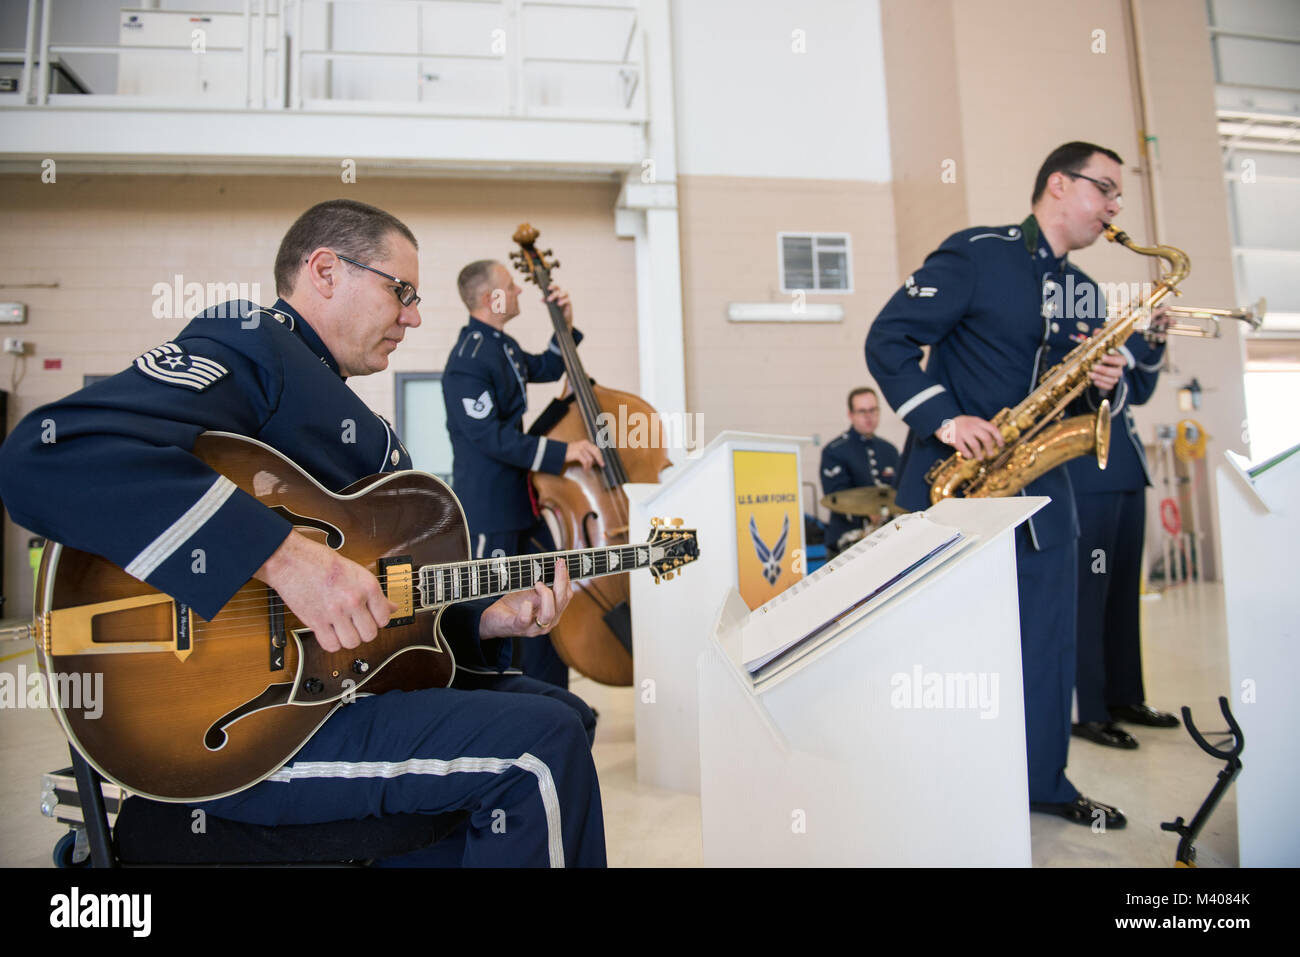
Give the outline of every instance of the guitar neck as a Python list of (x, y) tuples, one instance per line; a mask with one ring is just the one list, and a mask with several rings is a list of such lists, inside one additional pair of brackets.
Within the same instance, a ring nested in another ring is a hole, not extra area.
[(512, 592), (531, 589), (538, 582), (552, 587), (557, 563), (565, 563), (570, 580), (586, 579), (627, 572), (639, 568), (648, 568), (652, 565), (654, 545), (637, 544), (520, 556), (498, 557), (465, 562), (422, 566), (419, 570), (418, 581), (424, 609), (446, 604), (499, 596)]

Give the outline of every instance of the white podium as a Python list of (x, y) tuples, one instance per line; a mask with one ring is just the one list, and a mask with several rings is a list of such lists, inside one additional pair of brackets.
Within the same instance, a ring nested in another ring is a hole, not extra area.
[(740, 662), (740, 630), (749, 610), (733, 591), (720, 613), (708, 648), (700, 657), (700, 746), (704, 865), (709, 866), (1030, 866), (1031, 859), (1014, 528), (1049, 500), (1045, 498), (947, 500), (927, 511), (931, 520), (960, 529), (974, 543), (905, 579), (848, 616), (789, 665), (756, 683)]
[[(1243, 770), (1236, 780), (1239, 860), (1241, 866), (1300, 866), (1300, 827), (1295, 823), (1300, 803), (1300, 698), (1293, 687), (1300, 674), (1300, 604), (1296, 600), (1297, 568), (1300, 564), (1300, 450), (1260, 472), (1228, 452), (1226, 465), (1219, 467), (1218, 491), (1231, 688), (1224, 690), (1244, 735)], [(1192, 716), (1202, 730), (1224, 726), (1218, 710)], [(1205, 756), (1206, 791), (1213, 782), (1214, 764)]]
[[(794, 454), (797, 477), (799, 448), (804, 438), (728, 431), (719, 434), (695, 457), (665, 475), (662, 484), (627, 484), (633, 540), (649, 528), (652, 517), (682, 517), (685, 527), (697, 529), (700, 558), (683, 568), (678, 579), (656, 586), (649, 575), (630, 576), (630, 601), (633, 625), (636, 756), (638, 782), (693, 794), (699, 791), (698, 706), (698, 658), (709, 639), (720, 599), (738, 585), (733, 452), (777, 452)], [(791, 542), (802, 542), (802, 498), (795, 500), (801, 527), (791, 530)], [(788, 566), (794, 556), (788, 552), (783, 562)]]

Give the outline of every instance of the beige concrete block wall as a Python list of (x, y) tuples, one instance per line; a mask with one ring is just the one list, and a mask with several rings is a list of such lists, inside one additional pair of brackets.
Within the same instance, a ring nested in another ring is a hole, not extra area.
[(942, 238), (971, 224), (965, 185), (965, 155), (962, 140), (962, 95), (955, 56), (954, 21), (951, 0), (915, 0), (911, 2), (884, 2), (881, 11), (889, 118), (889, 134), (900, 281), (921, 264)]
[[(898, 286), (891, 188), (889, 184), (748, 177), (681, 176), (679, 182), (682, 273), (688, 408), (703, 414), (706, 439), (728, 429), (819, 436), (823, 445), (847, 427), (845, 398), (851, 387), (873, 384), (865, 367), (864, 344), (869, 323)], [(808, 294), (808, 303), (837, 303), (845, 307), (844, 321), (828, 323), (774, 322), (732, 322), (726, 317), (729, 303), (789, 303), (792, 295), (781, 292), (777, 234), (781, 231), (850, 233), (853, 292), (841, 294)], [(901, 446), (907, 428), (886, 407), (879, 434)], [(816, 483), (820, 447), (809, 445), (803, 449), (803, 479)]]
[[(541, 245), (553, 248), (562, 265), (556, 277), (574, 296), (577, 324), (588, 336), (580, 351), (588, 372), (603, 383), (635, 391), (638, 380), (633, 245), (614, 236), (613, 209), (617, 187), (603, 183), (534, 183), (485, 180), (368, 178), (363, 168), (355, 185), (330, 178), (238, 176), (102, 176), (59, 174), (55, 184), (42, 184), (38, 175), (1, 177), (0, 295), (28, 304), (29, 323), (5, 331), (31, 343), (17, 389), (10, 388), (13, 357), (0, 355), (0, 387), (11, 390), (9, 427), (30, 410), (80, 388), (83, 375), (117, 373), (138, 354), (167, 340), (185, 326), (186, 317), (153, 318), (154, 283), (172, 283), (178, 273), (188, 282), (260, 284), (263, 302), (274, 301), (273, 262), (280, 239), (293, 220), (313, 203), (336, 197), (353, 198), (386, 208), (408, 224), (420, 242), (421, 328), (410, 332), (386, 372), (353, 381), (358, 392), (378, 413), (394, 418), (394, 371), (440, 371), (466, 313), (454, 290), (457, 271), (472, 258), (507, 258), (515, 226), (525, 219), (542, 230)], [(6, 520), (5, 551), (6, 616), (24, 616), (30, 607), (30, 576), (26, 554), (27, 533)], [(551, 333), (550, 320), (535, 288), (527, 285), (510, 332), (528, 348), (540, 352)], [(537, 386), (530, 395), (530, 413), (537, 414), (557, 388)], [(44, 370), (45, 359), (61, 358), (61, 370)], [(58, 283), (57, 288), (18, 288), (23, 283)]]

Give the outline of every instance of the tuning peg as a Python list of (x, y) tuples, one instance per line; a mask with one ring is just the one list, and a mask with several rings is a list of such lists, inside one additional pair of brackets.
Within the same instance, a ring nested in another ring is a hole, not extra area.
[(657, 576), (653, 578), (654, 584), (658, 585), (659, 584), (661, 583), (661, 578)]
[(656, 517), (652, 517), (651, 522), (652, 528), (657, 528), (663, 524), (663, 519)]
[(663, 577), (667, 580), (673, 580), (675, 573), (671, 571), (667, 571), (669, 572), (665, 572)]
[(674, 518), (670, 520), (670, 524), (674, 527), (679, 527), (683, 525), (683, 518)]

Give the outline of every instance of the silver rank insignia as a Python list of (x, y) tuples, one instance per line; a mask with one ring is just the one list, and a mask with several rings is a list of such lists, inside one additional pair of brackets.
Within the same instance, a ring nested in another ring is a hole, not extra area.
[(484, 390), (478, 398), (474, 399), (466, 397), (461, 399), (467, 416), (477, 420), (485, 419), (492, 411), (493, 407), (492, 397), (488, 391)]
[(135, 367), (146, 376), (169, 385), (193, 389), (197, 392), (202, 392), (229, 374), (229, 370), (218, 362), (207, 358), (190, 354), (174, 342), (169, 342), (138, 357), (134, 362)]
[(933, 297), (937, 294), (937, 287), (925, 286), (917, 286), (913, 275), (909, 275), (905, 282), (905, 288), (908, 296), (913, 298), (918, 297), (928, 298)]

